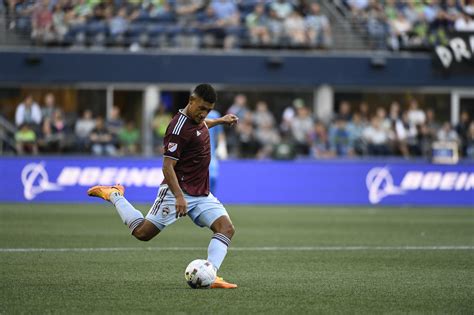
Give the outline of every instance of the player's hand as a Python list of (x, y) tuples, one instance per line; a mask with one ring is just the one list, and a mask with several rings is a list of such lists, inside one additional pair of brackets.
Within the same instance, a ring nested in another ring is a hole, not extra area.
[(239, 119), (236, 115), (232, 114), (227, 114), (221, 118), (224, 124), (231, 126), (235, 125), (238, 121)]
[(176, 218), (184, 216), (186, 216), (187, 212), (187, 202), (183, 196), (180, 196), (176, 198), (175, 209), (176, 207)]

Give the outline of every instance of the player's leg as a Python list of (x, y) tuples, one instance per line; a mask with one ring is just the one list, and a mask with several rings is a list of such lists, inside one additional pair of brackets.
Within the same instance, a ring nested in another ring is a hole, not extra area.
[(155, 237), (160, 231), (156, 226), (156, 225), (149, 221), (145, 219), (133, 230), (132, 235), (136, 237), (139, 240), (144, 241), (148, 241)]
[[(212, 194), (206, 197), (201, 197), (196, 208), (188, 212), (191, 219), (198, 225), (202, 227), (205, 226), (209, 227), (214, 233), (211, 238), (208, 248), (208, 255), (207, 260), (211, 262), (217, 271), (220, 267), (226, 256), (228, 247), (235, 232), (235, 229), (231, 221), (225, 208)], [(211, 288), (223, 288), (228, 289), (237, 287), (237, 285), (226, 282), (222, 278), (217, 277), (215, 282), (211, 286)]]
[(118, 213), (125, 225), (129, 228), (131, 232), (137, 239), (146, 241), (151, 239), (159, 233), (159, 229), (154, 225), (152, 223), (145, 220), (141, 212), (133, 207), (124, 196), (125, 188), (121, 185), (116, 185), (112, 186), (94, 186), (88, 190), (88, 196), (98, 197), (110, 202), (114, 205)]
[[(166, 184), (162, 184), (159, 189), (157, 196), (145, 219), (141, 225), (137, 227), (133, 234), (137, 239), (146, 241), (154, 237), (166, 227), (177, 221), (175, 207), (176, 199)], [(193, 205), (188, 203), (188, 208)]]
[(210, 227), (214, 234), (213, 234), (210, 242), (208, 248), (208, 260), (218, 269), (219, 269), (227, 253), (228, 247), (235, 232), (235, 229), (228, 215), (222, 215), (214, 221)]

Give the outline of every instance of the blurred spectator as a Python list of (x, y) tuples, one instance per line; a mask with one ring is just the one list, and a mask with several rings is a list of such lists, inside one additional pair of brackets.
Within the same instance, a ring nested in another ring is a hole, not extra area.
[(387, 46), (387, 38), (389, 34), (389, 26), (386, 21), (383, 11), (376, 9), (372, 9), (368, 14), (366, 25), (369, 35), (373, 41), (372, 45), (374, 49), (385, 49)]
[(39, 0), (35, 6), (34, 10), (32, 14), (32, 32), (31, 34), (32, 38), (37, 40), (40, 42), (49, 42), (54, 39), (53, 26), (53, 15), (49, 8), (49, 0)]
[(437, 137), (439, 141), (448, 142), (454, 142), (458, 143), (459, 139), (457, 134), (455, 130), (452, 127), (451, 123), (447, 122), (443, 123), (442, 128), (438, 131), (437, 136)]
[(332, 157), (333, 155), (330, 149), (329, 141), (326, 126), (322, 122), (316, 121), (310, 136), (311, 142), (311, 156), (315, 158), (325, 158)]
[(115, 138), (120, 132), (124, 126), (124, 123), (122, 118), (121, 117), (121, 111), (119, 107), (117, 106), (113, 106), (110, 115), (109, 119), (107, 120), (107, 124), (106, 124), (109, 131), (110, 131)]
[(105, 155), (112, 156), (116, 155), (116, 149), (114, 143), (113, 135), (106, 126), (103, 118), (99, 116), (96, 119), (95, 124), (95, 128), (91, 132), (89, 136), (89, 140), (91, 144), (93, 154), (98, 156)]
[(390, 110), (388, 119), (393, 122), (395, 122), (399, 120), (400, 118), (400, 105), (397, 101), (393, 101), (390, 105)]
[(237, 38), (239, 34), (240, 15), (237, 6), (233, 1), (229, 0), (212, 0), (210, 5), (214, 11), (217, 18), (217, 25), (224, 29), (224, 34), (223, 45), (224, 49), (228, 49), (236, 47)]
[(41, 108), (42, 115), (42, 119), (46, 119), (47, 118), (51, 120), (53, 117), (54, 112), (57, 110), (55, 102), (55, 97), (53, 93), (47, 93), (44, 98), (44, 107)]
[(388, 133), (392, 128), (392, 124), (389, 118), (387, 117), (385, 108), (381, 107), (377, 107), (376, 112), (376, 116), (378, 117), (381, 124), (381, 127), (385, 129)]
[(15, 122), (16, 126), (20, 126), (24, 124), (29, 124), (33, 126), (33, 129), (37, 128), (41, 122), (42, 119), (40, 106), (35, 102), (32, 95), (27, 95), (22, 103), (19, 104), (16, 110), (15, 117)]
[(34, 131), (29, 125), (25, 123), (20, 126), (18, 130), (15, 134), (16, 150), (18, 155), (22, 155), (26, 153), (30, 153), (34, 155), (38, 155), (37, 137)]
[(330, 149), (332, 153), (336, 156), (343, 156), (341, 157), (351, 156), (353, 153), (351, 138), (349, 131), (347, 129), (347, 123), (345, 119), (339, 116), (334, 121), (329, 130), (329, 137)]
[(369, 107), (367, 102), (364, 101), (359, 104), (359, 112), (361, 116), (361, 119), (364, 124), (368, 124), (370, 122)]
[(112, 17), (109, 21), (109, 31), (112, 38), (116, 40), (119, 38), (117, 37), (123, 36), (127, 29), (129, 24), (129, 21), (126, 7), (121, 7), (118, 11), (116, 15)]
[[(211, 159), (209, 167), (209, 171), (210, 191), (215, 194), (218, 185), (219, 171), (219, 159), (227, 159), (228, 155), (227, 150), (226, 138), (223, 126), (221, 125), (217, 125), (209, 130), (210, 141), (211, 151)], [(211, 110), (206, 118), (212, 119), (216, 119), (221, 117), (220, 113), (215, 110)]]
[(351, 106), (349, 102), (344, 100), (345, 101), (341, 101), (340, 106), (339, 104), (338, 118), (342, 119), (346, 121), (350, 121), (352, 117), (351, 108)]
[(218, 18), (212, 6), (208, 6), (206, 9), (204, 14), (200, 15), (198, 19), (199, 24), (199, 28), (202, 33), (201, 45), (206, 48), (213, 48), (218, 46), (218, 41), (222, 42), (225, 36), (225, 32), (224, 28), (218, 25)]
[(368, 153), (371, 155), (387, 155), (390, 153), (388, 145), (389, 141), (389, 136), (386, 129), (383, 127), (379, 117), (375, 116), (371, 119), (371, 124), (363, 131), (363, 136), (368, 145)]
[(471, 159), (474, 159), (474, 121), (472, 121), (469, 126), (469, 128), (466, 141), (466, 156)]
[(52, 18), (54, 35), (55, 39), (59, 41), (63, 41), (65, 36), (69, 30), (67, 18), (65, 10), (64, 11), (60, 3), (59, 2), (54, 5), (54, 8), (52, 14)]
[(138, 153), (138, 148), (140, 137), (140, 133), (131, 119), (126, 123), (125, 127), (120, 130), (118, 136), (120, 147), (121, 154), (126, 155), (134, 155)]
[(300, 108), (305, 106), (303, 99), (299, 98), (293, 100), (292, 105), (285, 108), (282, 115), (282, 120), (281, 125), (280, 127), (283, 133), (286, 133), (290, 131), (292, 122), (296, 114), (296, 111)]
[(412, 29), (412, 25), (410, 21), (406, 18), (402, 11), (397, 11), (396, 13), (396, 17), (392, 20), (391, 21), (391, 28), (393, 35), (398, 42), (396, 47), (402, 46), (406, 46), (406, 45), (408, 41), (408, 34)]
[(430, 158), (432, 155), (432, 145), (436, 138), (435, 133), (434, 135), (426, 123), (418, 127), (418, 131), (417, 140), (419, 148), (421, 152), (421, 155), (426, 158)]
[(59, 110), (54, 110), (52, 118), (44, 118), (43, 123), (41, 137), (39, 143), (42, 148), (47, 152), (54, 152), (58, 153), (63, 151), (67, 145), (67, 133), (66, 124), (64, 120), (62, 112)]
[(281, 140), (278, 131), (274, 128), (274, 124), (267, 120), (263, 120), (260, 125), (256, 132), (256, 140), (258, 141), (260, 149), (257, 154), (257, 158), (264, 159), (272, 157), (274, 148)]
[(284, 20), (289, 17), (291, 13), (292, 13), (294, 8), (293, 7), (289, 1), (283, 0), (275, 0), (277, 1), (272, 1), (270, 4), (270, 10), (274, 11), (276, 15), (277, 19)]
[(275, 120), (272, 113), (269, 111), (267, 103), (264, 101), (258, 101), (256, 105), (256, 109), (253, 115), (253, 120), (255, 127), (256, 125), (257, 130), (265, 126), (266, 127), (268, 126), (273, 127), (275, 123)]
[(192, 25), (195, 21), (196, 13), (201, 10), (205, 7), (205, 2), (202, 0), (175, 0), (175, 10), (177, 17), (178, 24), (183, 27)]
[(359, 14), (365, 10), (368, 6), (369, 4), (369, 0), (347, 0), (347, 3), (354, 14)]
[(428, 129), (427, 131), (432, 135), (433, 139), (436, 137), (436, 134), (440, 127), (439, 123), (436, 121), (435, 116), (433, 109), (427, 109), (426, 112), (426, 122), (425, 124)]
[(303, 106), (298, 108), (296, 114), (291, 123), (291, 133), (295, 142), (295, 147), (297, 154), (302, 155), (308, 155), (311, 143), (310, 142), (310, 134), (313, 128), (313, 120), (311, 116), (311, 113), (307, 107)]
[(425, 123), (426, 117), (424, 112), (420, 109), (419, 108), (418, 101), (415, 99), (411, 99), (409, 103), (408, 116), (408, 121), (411, 125), (416, 126)]
[(240, 120), (243, 120), (246, 115), (248, 111), (247, 104), (247, 97), (243, 94), (237, 94), (234, 98), (234, 102), (230, 107), (227, 112), (229, 114), (233, 114), (237, 116)]
[(152, 122), (152, 127), (154, 131), (154, 138), (155, 152), (161, 155), (163, 154), (163, 141), (166, 131), (167, 127), (169, 123), (172, 119), (172, 115), (166, 111), (164, 104), (160, 104), (158, 109)]
[(353, 148), (354, 153), (359, 155), (363, 155), (366, 153), (366, 149), (365, 144), (363, 138), (363, 132), (367, 125), (362, 119), (361, 113), (357, 112), (353, 114), (352, 119), (347, 125), (347, 130), (349, 134), (349, 138)]
[(301, 15), (296, 11), (292, 11), (289, 16), (285, 19), (283, 24), (286, 34), (285, 34), (291, 46), (301, 47), (307, 43), (306, 38), (306, 28), (305, 21)]
[(239, 153), (239, 157), (244, 158), (254, 158), (260, 148), (259, 142), (256, 138), (255, 133), (253, 126), (252, 120), (252, 114), (248, 111), (243, 120), (238, 123), (237, 128), (237, 134), (238, 138), (237, 141)]
[(283, 134), (283, 135), (280, 142), (275, 146), (273, 153), (273, 158), (277, 160), (290, 160), (294, 159), (296, 155), (296, 151), (294, 147), (294, 143), (293, 142), (288, 134)]
[(474, 30), (474, 20), (471, 16), (464, 12), (456, 19), (454, 26), (455, 30), (459, 32), (473, 32)]
[(268, 18), (265, 13), (265, 8), (263, 4), (259, 4), (255, 6), (255, 7), (253, 12), (247, 15), (246, 20), (246, 26), (249, 32), (250, 38), (252, 45), (267, 45), (271, 42), (270, 33), (268, 27)]
[(319, 3), (312, 3), (310, 7), (310, 12), (305, 18), (306, 33), (308, 38), (309, 44), (312, 47), (322, 47), (326, 48), (331, 46), (332, 42), (332, 38), (331, 27), (328, 19), (325, 15), (321, 13), (321, 9)]
[(89, 108), (83, 111), (82, 117), (76, 121), (75, 128), (75, 133), (78, 146), (80, 150), (89, 148), (89, 144), (90, 139), (89, 138), (90, 134), (95, 127), (95, 121), (93, 118), (93, 113)]
[(52, 122), (50, 118), (43, 119), (41, 134), (41, 136), (38, 142), (40, 147), (41, 147), (42, 151), (47, 152), (52, 152), (57, 153), (61, 152), (61, 144), (65, 135), (53, 128)]
[(464, 7), (464, 12), (472, 16), (474, 15), (474, 0), (465, 0), (463, 1)]
[[(234, 98), (234, 102), (229, 108), (227, 112), (229, 114), (233, 114), (239, 118), (239, 122), (238, 126), (245, 121), (243, 120), (250, 114), (249, 110), (247, 106), (247, 97), (243, 94), (237, 94)], [(228, 128), (228, 145), (230, 149), (232, 155), (238, 155), (237, 151), (241, 142), (239, 139), (239, 128)], [(248, 132), (246, 126), (243, 127), (246, 128), (245, 132)], [(247, 135), (246, 138), (251, 139)], [(253, 133), (253, 126), (252, 131)], [(246, 142), (247, 140), (243, 141)]]
[(467, 147), (470, 122), (472, 122), (470, 120), (469, 113), (466, 111), (462, 111), (460, 116), (460, 120), (455, 129), (458, 135), (461, 142), (461, 152), (463, 156), (466, 156), (467, 152)]
[(268, 23), (268, 28), (270, 33), (271, 43), (272, 45), (276, 46), (281, 45), (285, 32), (284, 24), (283, 20), (279, 18), (275, 10), (271, 9), (269, 14)]
[(399, 152), (407, 159), (410, 155), (410, 151), (408, 147), (408, 142), (409, 138), (416, 143), (416, 130), (415, 126), (411, 127), (407, 121), (406, 114), (404, 114), (403, 118), (392, 120), (393, 144), (394, 152)]

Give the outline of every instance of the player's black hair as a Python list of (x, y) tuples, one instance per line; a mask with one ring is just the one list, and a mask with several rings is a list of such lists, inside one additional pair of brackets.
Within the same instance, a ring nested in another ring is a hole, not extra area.
[(203, 100), (212, 104), (216, 102), (217, 98), (217, 94), (214, 88), (209, 84), (200, 84), (194, 88), (193, 94), (203, 99)]

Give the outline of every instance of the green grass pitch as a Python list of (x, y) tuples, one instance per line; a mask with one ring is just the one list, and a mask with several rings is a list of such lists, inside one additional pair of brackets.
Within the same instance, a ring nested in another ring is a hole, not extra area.
[[(236, 235), (219, 275), (240, 285), (237, 290), (191, 290), (184, 281), (184, 269), (192, 259), (205, 258), (210, 231), (194, 226), (188, 218), (182, 219), (150, 242), (139, 242), (130, 236), (112, 206), (104, 203), (86, 205), (22, 205), (0, 204), (0, 314), (93, 313), (235, 313), (243, 314), (264, 313), (457, 313), (473, 314), (474, 310), (474, 209), (382, 208), (354, 208), (229, 206), (228, 210), (236, 227)], [(72, 248), (76, 251), (33, 251), (41, 248)], [(21, 252), (7, 251), (14, 248), (29, 249)], [(145, 212), (148, 206), (137, 206)]]

